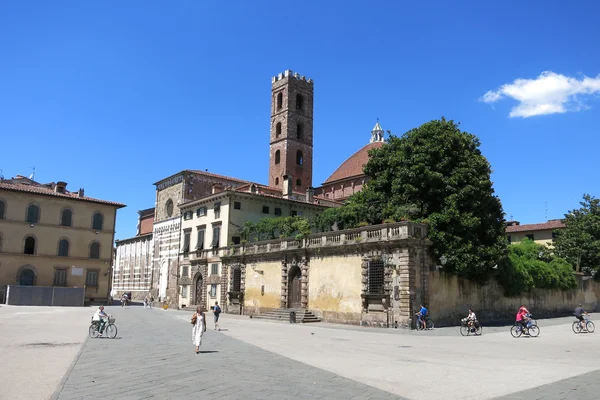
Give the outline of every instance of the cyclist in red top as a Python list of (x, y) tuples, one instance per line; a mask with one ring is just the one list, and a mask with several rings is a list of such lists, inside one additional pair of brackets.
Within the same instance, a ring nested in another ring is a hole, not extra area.
[(516, 316), (516, 323), (521, 326), (523, 332), (527, 332), (526, 319), (527, 317), (525, 316), (529, 314), (529, 312), (525, 306), (526, 305), (522, 305), (519, 310)]

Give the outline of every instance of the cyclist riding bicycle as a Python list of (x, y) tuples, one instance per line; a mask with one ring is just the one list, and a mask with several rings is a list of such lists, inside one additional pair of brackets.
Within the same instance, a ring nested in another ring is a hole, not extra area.
[(94, 314), (92, 321), (96, 321), (99, 323), (99, 327), (98, 332), (99, 330), (99, 336), (102, 336), (103, 330), (108, 318), (108, 316), (104, 311), (104, 306), (100, 306), (99, 308)]
[(578, 307), (576, 307), (575, 312), (575, 317), (579, 320), (583, 330), (587, 330), (587, 325), (585, 322), (583, 315), (589, 316), (589, 314), (583, 310), (582, 305), (583, 304), (578, 304)]
[(476, 320), (477, 320), (476, 315), (473, 311), (474, 310), (469, 309), (469, 313), (466, 319), (467, 325), (468, 327), (473, 328)]
[(418, 321), (417, 321), (419, 325), (422, 325), (422, 329), (425, 330), (426, 328), (426, 317), (428, 313), (427, 307), (426, 309), (423, 305), (424, 304), (420, 304), (420, 311), (416, 314), (417, 316)]
[(526, 317), (530, 314), (524, 304), (520, 307), (520, 308), (516, 316), (516, 324), (520, 325), (523, 332), (527, 332), (527, 324), (526, 324), (528, 317)]

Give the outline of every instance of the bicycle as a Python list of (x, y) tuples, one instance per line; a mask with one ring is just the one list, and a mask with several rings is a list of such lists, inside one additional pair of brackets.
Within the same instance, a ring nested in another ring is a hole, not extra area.
[(523, 334), (527, 335), (531, 337), (536, 337), (539, 335), (540, 331), (539, 327), (535, 324), (530, 321), (527, 321), (525, 331), (521, 325), (516, 323), (512, 326), (510, 331), (512, 336), (515, 338), (519, 337)]
[[(422, 320), (425, 320), (426, 326), (426, 330), (429, 330), (434, 329), (434, 324), (429, 318), (425, 317), (421, 317)], [(414, 315), (418, 317), (416, 318), (415, 319), (415, 329), (418, 330), (423, 330), (422, 325), (423, 324), (419, 321), (418, 316), (419, 315), (418, 313)]]
[(460, 332), (462, 336), (467, 336), (471, 334), (469, 333), (475, 333), (473, 334), (477, 336), (482, 334), (482, 328), (478, 321), (473, 321), (473, 325), (471, 326), (468, 325), (467, 318), (462, 318), (461, 323)]
[[(572, 324), (572, 329), (576, 334), (580, 333), (584, 330), (584, 326), (582, 322), (583, 321), (577, 320)], [(588, 318), (584, 317), (585, 325), (585, 330), (589, 333), (593, 333), (595, 330), (595, 326), (593, 322)]]
[[(114, 324), (116, 318), (109, 315), (107, 323), (104, 326), (104, 332), (109, 338), (114, 339), (117, 335), (117, 328)], [(100, 334), (99, 330), (100, 326), (100, 321), (93, 321), (93, 319), (89, 329), (89, 336), (92, 338), (97, 338)]]

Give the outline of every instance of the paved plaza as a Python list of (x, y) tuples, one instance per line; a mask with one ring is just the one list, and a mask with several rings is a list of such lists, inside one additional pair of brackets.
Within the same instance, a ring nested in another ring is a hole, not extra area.
[(571, 318), (538, 321), (542, 332), (538, 338), (512, 338), (507, 327), (485, 328), (482, 337), (461, 337), (457, 328), (446, 328), (425, 332), (340, 326), (327, 324), (291, 324), (254, 320), (245, 317), (222, 315), (221, 332), (213, 331), (210, 317), (200, 354), (195, 354), (191, 339), (191, 312), (133, 307), (106, 307), (114, 315), (119, 332), (116, 339), (87, 339), (87, 329), (93, 308), (0, 307), (0, 336), (9, 339), (3, 341), (0, 368), (4, 383), (0, 392), (0, 399), (172, 399), (195, 398), (228, 399), (507, 399), (600, 399), (600, 333), (575, 335), (571, 330)]

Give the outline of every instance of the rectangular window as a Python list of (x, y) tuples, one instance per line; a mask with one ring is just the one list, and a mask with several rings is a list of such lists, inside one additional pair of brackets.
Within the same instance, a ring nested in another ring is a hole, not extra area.
[(282, 211), (281, 208), (275, 208), (274, 210), (274, 214), (277, 216), (281, 216), (282, 215)]
[(197, 217), (202, 217), (206, 215), (206, 207), (201, 207), (197, 209), (196, 213)]
[(66, 269), (56, 269), (55, 271), (54, 282), (54, 286), (66, 286), (66, 283), (67, 273)]
[(185, 299), (187, 299), (188, 295), (188, 287), (187, 285), (183, 285), (181, 289), (181, 297)]
[(533, 241), (534, 239), (534, 234), (527, 234), (525, 235), (527, 239), (528, 237), (528, 239)]
[(87, 271), (86, 280), (86, 286), (98, 287), (98, 271)]
[(270, 212), (269, 206), (263, 206), (262, 209), (262, 213), (265, 214), (269, 214)]
[(553, 240), (557, 238), (557, 232), (552, 232), (552, 238)]
[(217, 295), (217, 286), (216, 284), (212, 284), (210, 290), (210, 297), (215, 298)]
[(373, 260), (368, 262), (368, 294), (384, 294), (384, 265), (383, 261), (379, 260)]
[(211, 244), (211, 248), (218, 248), (220, 243), (220, 226), (214, 226), (213, 229), (213, 235)]
[(241, 202), (236, 202), (238, 201), (234, 202), (234, 209), (237, 210), (241, 210)]
[(240, 292), (241, 290), (241, 269), (242, 268), (238, 267), (233, 269), (233, 291), (236, 292)]
[(189, 220), (193, 218), (193, 212), (191, 211), (187, 211), (183, 214), (184, 220)]
[(235, 245), (239, 245), (241, 242), (241, 238), (238, 236), (233, 236), (232, 239), (232, 243)]
[(187, 266), (183, 266), (182, 269), (182, 274), (181, 272), (182, 277), (186, 277), (187, 278), (189, 273), (188, 269), (190, 268)]
[(198, 228), (197, 233), (197, 241), (196, 250), (202, 250), (204, 249), (205, 233), (205, 229), (203, 228)]
[(507, 237), (508, 243), (511, 243), (512, 241), (511, 235), (508, 235)]
[(219, 271), (219, 264), (215, 263), (211, 264), (211, 274), (214, 275), (218, 275)]
[(220, 208), (221, 204), (220, 202), (216, 202), (213, 208), (214, 212), (214, 217), (215, 219), (219, 219), (220, 217)]
[(297, 216), (297, 211), (293, 210), (291, 212), (291, 216)]
[(182, 249), (182, 252), (186, 255), (188, 254), (190, 249), (191, 231), (190, 229), (184, 231), (184, 241)]

